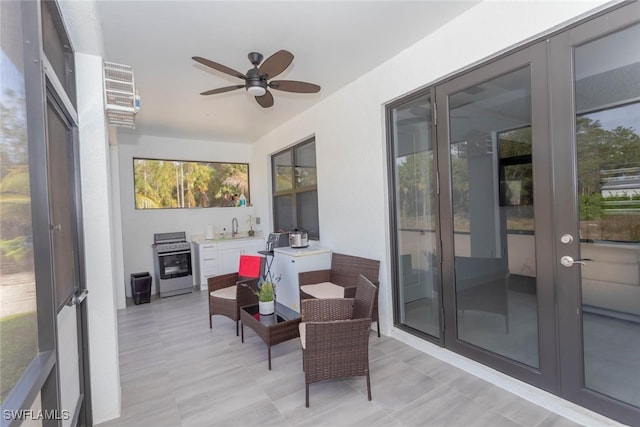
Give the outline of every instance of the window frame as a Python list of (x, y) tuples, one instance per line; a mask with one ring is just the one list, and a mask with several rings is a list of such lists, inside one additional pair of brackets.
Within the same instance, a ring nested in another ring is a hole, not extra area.
[[(276, 198), (284, 196), (291, 196), (291, 213), (293, 230), (297, 229), (306, 222), (300, 217), (301, 213), (298, 210), (297, 204), (299, 195), (315, 192), (317, 201), (318, 184), (317, 186), (317, 172), (316, 173), (316, 183), (313, 185), (308, 185), (299, 187), (296, 183), (296, 154), (298, 150), (306, 145), (314, 144), (315, 167), (317, 171), (317, 163), (316, 140), (315, 135), (300, 142), (272, 154), (270, 159), (271, 167), (272, 191), (272, 205), (273, 223), (275, 229), (276, 219), (278, 216)], [(276, 168), (274, 164), (275, 158), (289, 152), (289, 157), (291, 161), (290, 179), (292, 184), (291, 189), (282, 190), (278, 191), (276, 188), (277, 184), (277, 179)], [(308, 237), (311, 240), (320, 240), (319, 209), (316, 209), (315, 212), (318, 229), (317, 233), (310, 231)], [(287, 232), (292, 230), (283, 230)]]

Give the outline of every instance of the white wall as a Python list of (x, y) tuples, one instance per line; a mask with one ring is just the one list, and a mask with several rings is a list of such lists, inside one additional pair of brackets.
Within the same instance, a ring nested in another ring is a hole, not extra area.
[[(401, 96), (519, 43), (604, 3), (603, 1), (588, 2), (497, 2), (488, 1), (480, 4), (328, 98), (262, 138), (255, 144), (252, 157), (253, 173), (269, 177), (269, 155), (310, 135), (316, 136), (320, 233), (322, 244), (335, 251), (379, 259), (381, 263), (380, 313), (383, 332), (389, 333), (392, 324), (391, 279), (387, 261), (390, 257), (384, 109), (385, 104)], [(270, 206), (270, 180), (257, 182), (252, 189), (255, 203), (260, 206)]]
[[(204, 235), (207, 224), (212, 224), (216, 233), (225, 228), (230, 231), (233, 217), (237, 217), (240, 231), (248, 231), (247, 215), (260, 211), (253, 207), (243, 207), (136, 210), (134, 201), (133, 174), (133, 158), (147, 158), (181, 160), (236, 162), (249, 163), (251, 154), (251, 146), (247, 144), (238, 144), (221, 142), (186, 140), (120, 133), (117, 147), (119, 168), (120, 198), (124, 263), (124, 276), (120, 277), (115, 286), (124, 288), (128, 296), (132, 295), (129, 283), (131, 273), (146, 272), (153, 274), (152, 242), (155, 233), (186, 231), (189, 241), (193, 235)], [(253, 187), (261, 178), (250, 165), (250, 187), (252, 197), (254, 193)], [(156, 293), (157, 288), (154, 277), (152, 293)], [(255, 230), (261, 230), (262, 225), (256, 225)]]
[(102, 57), (84, 54), (77, 54), (76, 59), (81, 175), (83, 222), (83, 228), (85, 247), (85, 267), (88, 293), (87, 302), (90, 367), (93, 419), (96, 424), (118, 416), (120, 412), (120, 388), (118, 354), (117, 323), (114, 285), (115, 279), (115, 263), (112, 244), (113, 228), (112, 207), (110, 203), (109, 154), (107, 139), (107, 130), (104, 117), (102, 85)]

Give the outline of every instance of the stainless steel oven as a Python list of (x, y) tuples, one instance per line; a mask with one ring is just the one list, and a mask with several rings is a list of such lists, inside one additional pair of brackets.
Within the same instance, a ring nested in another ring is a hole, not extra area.
[(187, 241), (185, 232), (173, 232), (171, 233), (162, 233), (154, 234), (153, 255), (154, 253), (154, 269), (160, 298), (193, 292), (192, 264), (191, 255), (191, 244)]

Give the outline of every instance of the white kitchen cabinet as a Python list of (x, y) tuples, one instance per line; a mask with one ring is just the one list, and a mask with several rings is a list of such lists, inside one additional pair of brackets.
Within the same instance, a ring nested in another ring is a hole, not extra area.
[(211, 276), (236, 272), (238, 271), (239, 257), (242, 254), (256, 254), (260, 250), (264, 250), (265, 246), (264, 238), (261, 236), (252, 238), (246, 237), (212, 242), (208, 241), (192, 240), (194, 244), (194, 267), (193, 265), (195, 285), (200, 287), (203, 291), (207, 289), (207, 278)]
[(308, 248), (294, 248), (286, 247), (274, 249), (274, 256), (272, 268), (272, 276), (275, 278), (280, 277), (276, 284), (276, 301), (281, 304), (297, 312), (300, 311), (299, 303), (300, 303), (298, 274), (303, 272), (329, 269), (331, 265), (331, 250), (312, 243)]
[(240, 241), (220, 242), (218, 244), (218, 274), (224, 274), (236, 272), (238, 271), (239, 263), (239, 258), (241, 254), (257, 255), (259, 250), (265, 250), (265, 244), (263, 239), (244, 239)]

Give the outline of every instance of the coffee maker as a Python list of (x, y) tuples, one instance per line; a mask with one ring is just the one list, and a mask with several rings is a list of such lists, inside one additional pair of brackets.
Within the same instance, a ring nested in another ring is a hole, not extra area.
[(285, 247), (289, 246), (289, 233), (270, 233), (267, 239), (266, 244), (266, 251), (273, 251), (273, 249), (280, 247)]

